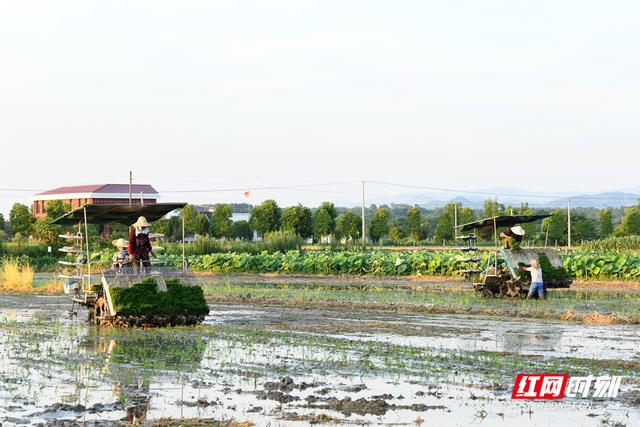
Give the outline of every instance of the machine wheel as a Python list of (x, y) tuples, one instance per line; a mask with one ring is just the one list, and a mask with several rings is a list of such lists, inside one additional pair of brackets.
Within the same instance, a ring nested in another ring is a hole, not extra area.
[(109, 312), (108, 304), (104, 296), (101, 296), (96, 299), (92, 312), (92, 319), (96, 325), (101, 326), (106, 326), (109, 322), (106, 318)]
[(484, 283), (475, 283), (472, 288), (482, 296), (485, 297), (494, 297), (496, 296), (493, 290), (488, 286)]
[(508, 282), (507, 281), (506, 286), (505, 296), (511, 298), (519, 298), (520, 296), (520, 292), (519, 287), (517, 282)]

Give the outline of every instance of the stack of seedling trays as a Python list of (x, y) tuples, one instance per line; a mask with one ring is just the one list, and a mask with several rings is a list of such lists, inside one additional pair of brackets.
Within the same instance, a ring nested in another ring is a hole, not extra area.
[(107, 277), (103, 277), (103, 294), (98, 297), (95, 304), (92, 318), (97, 325), (102, 326), (131, 327), (154, 327), (192, 325), (201, 323), (209, 312), (209, 308), (207, 304), (201, 287), (187, 283), (183, 283), (178, 277), (170, 278), (156, 277), (151, 276), (142, 278), (139, 282), (124, 286), (117, 284), (109, 285)]
[[(68, 294), (77, 293), (82, 289), (83, 277), (83, 269), (85, 265), (82, 246), (83, 238), (82, 234), (64, 234), (58, 236), (65, 241), (65, 245), (57, 250), (68, 255), (66, 258), (57, 262), (64, 267), (65, 271), (57, 275), (59, 278), (64, 280), (64, 292)], [(69, 258), (73, 256), (73, 261)]]

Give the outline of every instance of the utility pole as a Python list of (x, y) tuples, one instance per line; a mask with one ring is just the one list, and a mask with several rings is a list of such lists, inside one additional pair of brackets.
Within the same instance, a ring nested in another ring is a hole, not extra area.
[(133, 205), (132, 204), (132, 171), (130, 171), (129, 174), (129, 206)]
[(362, 228), (362, 244), (363, 250), (366, 246), (366, 235), (365, 214), (365, 182), (363, 179), (362, 184), (362, 195), (361, 210), (362, 222), (361, 220)]
[(571, 234), (571, 206), (570, 199), (568, 199), (568, 210), (567, 214), (568, 222), (568, 246), (570, 249), (572, 245)]
[(457, 203), (455, 203), (454, 206), (454, 241), (457, 241), (457, 227), (458, 223), (457, 208)]

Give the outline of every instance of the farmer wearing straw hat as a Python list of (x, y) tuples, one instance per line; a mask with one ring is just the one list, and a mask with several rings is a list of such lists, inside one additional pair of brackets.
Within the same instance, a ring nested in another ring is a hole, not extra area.
[(132, 260), (132, 264), (136, 269), (141, 265), (144, 267), (150, 267), (150, 255), (152, 251), (152, 248), (149, 236), (150, 225), (144, 216), (140, 216), (136, 222), (131, 227), (129, 235), (129, 241), (128, 248), (129, 254)]
[(116, 270), (124, 267), (128, 265), (130, 260), (129, 259), (128, 246), (128, 242), (122, 238), (118, 238), (120, 239), (113, 240), (112, 243), (117, 248), (117, 252), (114, 255), (112, 259), (112, 269)]
[(520, 249), (520, 245), (526, 232), (522, 227), (518, 225), (511, 228), (499, 234), (503, 241), (505, 249), (513, 249), (517, 250)]

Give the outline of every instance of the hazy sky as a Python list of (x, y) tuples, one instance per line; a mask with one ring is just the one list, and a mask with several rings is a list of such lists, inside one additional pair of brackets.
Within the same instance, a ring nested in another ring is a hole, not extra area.
[[(61, 185), (126, 181), (131, 168), (137, 181), (152, 184), (159, 190), (188, 190), (353, 181), (365, 179), (467, 189), (508, 186), (539, 192), (568, 191), (590, 192), (637, 187), (640, 113), (640, 3), (636, 1), (346, 1), (213, 1), (0, 0), (0, 188), (47, 189)], [(314, 204), (326, 198), (358, 203), (358, 183), (296, 190), (253, 191), (252, 203), (272, 196), (284, 205), (300, 202)], [(167, 194), (163, 200), (212, 201), (243, 201), (241, 192), (201, 194)], [(0, 212), (7, 212), (13, 200), (28, 201), (29, 192), (0, 191)], [(372, 187), (372, 193), (406, 192), (411, 190)]]

